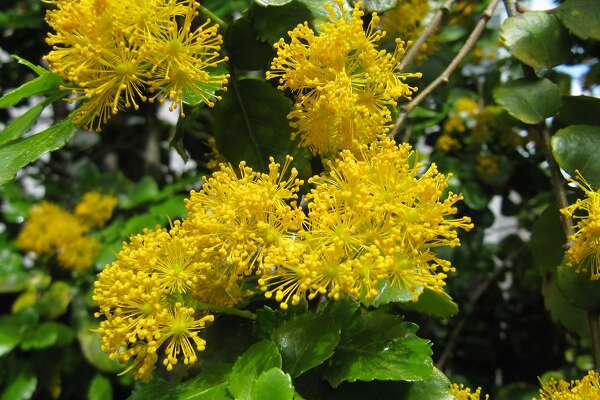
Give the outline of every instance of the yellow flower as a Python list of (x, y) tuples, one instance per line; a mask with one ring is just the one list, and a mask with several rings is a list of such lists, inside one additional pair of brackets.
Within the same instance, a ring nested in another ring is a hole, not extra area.
[(33, 207), (24, 226), (17, 237), (17, 245), (21, 250), (32, 251), (40, 255), (50, 256), (56, 254), (59, 264), (65, 268), (80, 271), (90, 267), (99, 249), (100, 245), (96, 239), (84, 235), (90, 228), (68, 211), (57, 205), (44, 201)]
[(473, 393), (470, 388), (468, 388), (461, 384), (460, 385), (456, 384), (451, 384), (451, 392), (455, 398), (455, 400), (488, 400), (490, 396), (486, 394), (484, 398), (481, 398), (481, 388), (478, 387)]
[(454, 107), (454, 111), (460, 114), (461, 113), (467, 114), (469, 116), (474, 116), (479, 112), (480, 108), (479, 104), (475, 101), (470, 98), (466, 97), (461, 97), (456, 100)]
[(111, 195), (103, 195), (97, 192), (86, 192), (75, 208), (75, 215), (80, 218), (81, 221), (92, 227), (101, 227), (111, 218), (113, 211), (118, 202), (117, 198)]
[(197, 334), (214, 317), (204, 316), (197, 320), (195, 309), (178, 301), (173, 304), (174, 299), (190, 300), (186, 296), (194, 291), (204, 277), (203, 270), (210, 266), (202, 260), (202, 251), (187, 237), (181, 234), (181, 222), (175, 221), (170, 231), (162, 228), (157, 228), (132, 237), (123, 247), (117, 256), (117, 260), (100, 273), (95, 283), (93, 298), (100, 308), (95, 317), (105, 317), (98, 330), (101, 336), (102, 349), (112, 358), (124, 363), (131, 363), (127, 371), (135, 368), (135, 378), (148, 380), (158, 359), (158, 348), (164, 348), (164, 366), (170, 371), (180, 358), (186, 365), (197, 361), (196, 351), (203, 351), (206, 343)]
[(438, 137), (435, 144), (435, 148), (439, 150), (444, 152), (448, 152), (455, 149), (460, 149), (461, 145), (459, 141), (452, 136), (452, 134), (444, 133)]
[(445, 284), (446, 273), (455, 270), (448, 261), (439, 258), (432, 250), (437, 247), (459, 245), (457, 229), (471, 229), (472, 225), (467, 217), (455, 219), (447, 218), (456, 213), (454, 204), (463, 197), (451, 193), (441, 201), (442, 194), (447, 187), (446, 178), (433, 164), (422, 176), (417, 175), (421, 165), (410, 160), (413, 154), (409, 145), (396, 145), (392, 140), (383, 137), (369, 146), (362, 145), (357, 156), (348, 150), (342, 151), (337, 159), (328, 163), (329, 172), (309, 181), (315, 186), (307, 197), (309, 211), (306, 229), (266, 255), (265, 264), (275, 265), (275, 269), (266, 269), (258, 284), (268, 297), (274, 296), (284, 309), (288, 302), (295, 304), (307, 294), (309, 299), (321, 294), (336, 299), (342, 296), (371, 299), (376, 295), (378, 284), (383, 281), (405, 288), (417, 298), (424, 287), (441, 292)]
[(577, 177), (571, 181), (577, 184), (579, 188), (583, 190), (586, 197), (583, 199), (579, 199), (573, 204), (561, 210), (563, 214), (575, 220), (575, 233), (570, 236), (569, 240), (573, 243), (567, 252), (568, 260), (577, 270), (588, 271), (592, 280), (596, 280), (600, 279), (600, 190), (594, 191), (587, 181), (577, 172)]
[[(47, 41), (53, 48), (45, 58), (51, 69), (69, 83), (66, 87), (75, 95), (69, 100), (81, 103), (73, 114), (74, 122), (85, 128), (99, 130), (111, 115), (128, 108), (139, 108), (139, 103), (149, 100), (172, 101), (171, 109), (181, 105), (185, 90), (198, 101), (212, 105), (213, 92), (223, 88), (227, 81), (227, 74), (211, 74), (207, 70), (227, 60), (218, 56), (222, 40), (215, 26), (208, 26), (208, 21), (197, 28), (192, 28), (192, 21), (198, 13), (196, 1), (190, 0), (145, 0), (141, 1), (123, 0), (48, 0), (56, 7), (46, 13), (46, 20), (54, 32), (48, 34)], [(183, 18), (182, 26), (178, 27), (178, 18)]]
[(466, 128), (460, 116), (456, 115), (451, 115), (445, 120), (443, 127), (443, 132), (446, 134), (450, 134), (456, 132), (462, 133), (465, 132)]
[(239, 176), (232, 167), (221, 164), (220, 169), (207, 179), (199, 192), (192, 191), (186, 205), (188, 216), (183, 225), (189, 236), (196, 238), (197, 243), (201, 243), (208, 257), (217, 260), (218, 267), (225, 276), (240, 276), (249, 275), (262, 265), (262, 253), (288, 235), (299, 228), (304, 217), (303, 211), (296, 206), (297, 193), (303, 181), (297, 178), (298, 172), (294, 167), (288, 172), (292, 158), (288, 156), (282, 167), (271, 158), (268, 174), (255, 172), (242, 161), (239, 166)]
[(417, 90), (403, 82), (410, 77), (421, 77), (420, 73), (402, 73), (395, 70), (404, 51), (404, 42), (398, 41), (393, 55), (377, 48), (377, 44), (386, 34), (378, 29), (379, 17), (374, 13), (367, 28), (363, 30), (363, 12), (357, 4), (351, 13), (344, 9), (342, 1), (335, 0), (335, 6), (326, 3), (329, 21), (321, 24), (318, 36), (306, 23), (299, 25), (289, 33), (291, 40), (288, 44), (282, 38), (275, 46), (277, 53), (266, 75), (267, 79), (278, 79), (280, 90), (291, 89), (296, 95), (295, 109), (289, 116), (295, 136), (299, 136), (301, 146), (309, 147), (314, 153), (327, 153), (354, 146), (354, 142), (367, 143), (389, 130), (391, 121), (390, 107), (396, 106), (396, 100), (401, 97), (409, 98)]
[(600, 400), (600, 375), (595, 371), (591, 369), (586, 376), (579, 380), (575, 380), (568, 382), (564, 380), (551, 379), (543, 384), (539, 392), (539, 400)]

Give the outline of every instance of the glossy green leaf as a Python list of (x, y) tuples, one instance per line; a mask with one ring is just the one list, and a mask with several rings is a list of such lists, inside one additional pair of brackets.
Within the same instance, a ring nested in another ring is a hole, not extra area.
[(296, 377), (309, 370), (321, 364), (333, 355), (334, 350), (340, 339), (340, 329), (334, 321), (326, 316), (317, 314), (307, 313), (284, 323), (272, 333), (273, 339), (277, 345), (282, 356), (283, 362), (283, 370), (291, 374), (292, 377)]
[(454, 400), (454, 396), (450, 393), (450, 381), (441, 371), (434, 367), (432, 376), (428, 379), (411, 383), (409, 388), (402, 398), (404, 400)]
[(41, 324), (34, 329), (28, 331), (21, 341), (21, 349), (26, 350), (37, 350), (42, 349), (56, 345), (61, 345), (63, 346), (71, 343), (74, 337), (72, 330), (66, 325), (55, 322), (46, 322)]
[(29, 130), (37, 120), (44, 109), (51, 101), (44, 100), (39, 102), (21, 115), (11, 120), (0, 133), (0, 145), (2, 145), (18, 138), (25, 132)]
[(404, 322), (401, 318), (377, 311), (362, 315), (353, 322), (343, 333), (340, 343), (329, 363), (325, 376), (330, 383), (335, 387), (344, 382), (383, 380), (418, 381), (430, 379), (433, 373), (432, 353), (430, 343), (426, 340), (419, 338), (415, 334), (418, 327), (414, 323)]
[(268, 370), (274, 367), (280, 368), (282, 364), (282, 360), (276, 345), (271, 341), (265, 340), (252, 345), (248, 350), (237, 359), (229, 376), (229, 391), (237, 400), (251, 400), (254, 386), (259, 375)]
[(398, 0), (366, 0), (363, 2), (365, 11), (370, 13), (373, 12), (383, 13), (384, 12), (390, 10), (396, 6)]
[(119, 196), (119, 207), (126, 209), (130, 209), (155, 200), (159, 197), (160, 193), (158, 185), (154, 179), (149, 176), (145, 176), (126, 193)]
[(596, 280), (591, 280), (590, 272), (586, 271), (577, 272), (573, 266), (559, 265), (556, 271), (556, 285), (562, 294), (570, 303), (579, 308), (586, 310), (596, 311), (600, 310), (600, 281)]
[(582, 39), (591, 39), (600, 40), (600, 10), (597, 0), (567, 0), (561, 4), (557, 11), (557, 15), (561, 21), (569, 30)]
[(224, 45), (228, 52), (231, 64), (236, 67), (243, 70), (265, 70), (269, 68), (270, 62), (274, 56), (275, 52), (272, 46), (264, 42), (257, 39), (258, 32), (256, 32), (249, 17), (242, 17), (231, 24), (226, 33), (224, 40)]
[(4, 96), (0, 97), (0, 108), (7, 108), (17, 104), (23, 99), (28, 97), (45, 94), (57, 90), (62, 83), (62, 79), (54, 73), (48, 71), (29, 81), (17, 88), (5, 94)]
[(429, 315), (444, 319), (448, 319), (457, 314), (459, 310), (458, 306), (447, 293), (434, 291), (426, 288), (421, 294), (416, 302), (409, 302), (401, 303), (400, 306), (404, 309)]
[(34, 72), (39, 76), (45, 74), (43, 73), (50, 72), (45, 68), (43, 67), (35, 64), (15, 54), (12, 54), (11, 57), (17, 61), (20, 64), (24, 65), (30, 69)]
[(0, 293), (14, 293), (19, 292), (25, 288), (29, 280), (30, 273), (25, 270), (23, 266), (23, 257), (19, 253), (7, 247), (3, 248), (0, 248)]
[(64, 146), (72, 137), (77, 130), (70, 120), (64, 120), (41, 132), (29, 137), (19, 139), (0, 146), (0, 184), (8, 181), (14, 177), (18, 170), (39, 158), (39, 157), (48, 152), (54, 151)]
[(30, 372), (26, 372), (22, 372), (4, 388), (0, 395), (0, 400), (27, 400), (31, 399), (36, 389), (38, 381), (37, 377)]
[(87, 396), (87, 400), (113, 400), (113, 392), (112, 385), (109, 379), (104, 376), (98, 373), (92, 380), (89, 387)]
[(363, 303), (369, 306), (380, 307), (378, 306), (396, 302), (407, 302), (411, 301), (422, 293), (423, 289), (422, 287), (417, 287), (411, 288), (397, 284), (396, 286), (387, 281), (383, 280), (378, 283), (378, 293), (376, 297), (371, 300), (363, 300)]
[(600, 99), (596, 97), (586, 96), (563, 96), (562, 101), (562, 105), (559, 112), (559, 118), (561, 123), (567, 125), (600, 125)]
[(504, 44), (516, 59), (534, 68), (551, 67), (563, 63), (568, 59), (570, 52), (570, 46), (567, 33), (556, 16), (542, 11), (535, 11), (522, 14), (509, 18), (501, 25), (501, 38)]
[(31, 312), (23, 311), (12, 315), (8, 315), (0, 317), (0, 357), (12, 351), (22, 340), (25, 335), (34, 329), (35, 324), (37, 321), (37, 315)]
[(185, 197), (177, 195), (169, 198), (161, 203), (155, 204), (149, 208), (149, 213), (167, 219), (173, 219), (182, 218), (186, 215), (187, 211), (185, 207), (184, 202)]
[(548, 280), (542, 287), (542, 291), (544, 298), (544, 305), (549, 312), (552, 319), (566, 328), (582, 337), (589, 337), (589, 331), (587, 319), (587, 314), (584, 310), (574, 306), (566, 299), (553, 280)]
[(67, 282), (59, 281), (54, 281), (51, 285), (42, 295), (39, 301), (40, 312), (48, 318), (53, 319), (63, 315), (66, 311), (76, 290), (70, 286)]
[(537, 124), (554, 115), (559, 111), (561, 104), (561, 100), (560, 91), (557, 85), (547, 79), (536, 80), (534, 81), (523, 79), (509, 82), (497, 88), (494, 92), (494, 97), (495, 101), (508, 111), (509, 114), (525, 123), (532, 124)]
[(259, 38), (260, 39), (271, 44), (278, 42), (281, 38), (288, 39), (288, 32), (295, 28), (299, 24), (312, 19), (312, 14), (306, 5), (297, 1), (293, 1), (282, 6), (274, 7), (254, 7), (251, 14), (252, 22), (254, 28)]
[(291, 132), (287, 118), (287, 114), (291, 111), (292, 103), (285, 95), (266, 82), (253, 79), (244, 79), (235, 83), (219, 103), (214, 107), (215, 129), (215, 137), (219, 149), (228, 161), (235, 165), (244, 160), (248, 165), (261, 170), (266, 170), (269, 155), (273, 156), (279, 162), (283, 161), (287, 153), (294, 156), (294, 165), (298, 170), (301, 177), (310, 176), (310, 154), (304, 150), (299, 150), (294, 142), (290, 139)]
[(551, 139), (552, 150), (555, 158), (561, 168), (573, 175), (578, 170), (594, 188), (600, 187), (600, 160), (596, 151), (600, 148), (600, 126), (584, 125), (572, 125), (558, 131)]
[(101, 371), (114, 373), (125, 368), (125, 367), (110, 359), (107, 354), (102, 351), (100, 347), (100, 338), (97, 332), (92, 331), (93, 326), (86, 326), (78, 332), (77, 336), (83, 356), (88, 362), (96, 368)]
[(553, 205), (546, 208), (532, 227), (531, 234), (531, 238), (528, 244), (530, 250), (533, 258), (533, 264), (541, 273), (553, 271), (562, 261), (564, 254), (564, 249), (565, 237), (560, 218), (559, 210)]
[(275, 367), (262, 373), (256, 381), (252, 395), (252, 400), (292, 400), (294, 397), (294, 390), (290, 376), (281, 370), (280, 368)]

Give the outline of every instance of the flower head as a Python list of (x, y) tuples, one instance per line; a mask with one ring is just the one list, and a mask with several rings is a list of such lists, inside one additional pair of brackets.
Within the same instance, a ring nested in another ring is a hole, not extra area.
[(459, 246), (458, 229), (471, 229), (472, 225), (467, 217), (455, 219), (448, 218), (457, 211), (454, 205), (461, 197), (451, 193), (442, 198), (447, 185), (445, 175), (438, 173), (434, 164), (419, 177), (420, 164), (411, 161), (412, 153), (409, 145), (395, 145), (392, 140), (383, 137), (369, 146), (362, 145), (358, 156), (347, 150), (342, 151), (337, 159), (328, 163), (329, 171), (322, 176), (310, 178), (314, 187), (307, 197), (309, 213), (305, 231), (299, 233), (293, 242), (267, 256), (266, 263), (276, 265), (275, 269), (265, 271), (259, 282), (267, 297), (275, 296), (286, 307), (289, 300), (293, 305), (307, 293), (310, 300), (318, 294), (327, 295), (335, 299), (344, 296), (370, 299), (376, 295), (378, 284), (383, 281), (405, 288), (417, 298), (423, 288), (441, 291), (445, 284), (446, 273), (454, 270), (449, 262), (438, 257), (432, 250), (439, 246)]
[(461, 384), (460, 385), (456, 384), (451, 384), (450, 390), (452, 394), (455, 398), (455, 400), (488, 400), (490, 396), (486, 394), (484, 398), (481, 398), (481, 388), (478, 387), (474, 392), (469, 388)]
[[(381, 28), (393, 38), (400, 38), (405, 41), (410, 42), (416, 40), (423, 30), (426, 25), (426, 19), (430, 11), (429, 2), (420, 0), (405, 0), (399, 1), (395, 7), (384, 14), (381, 19)], [(435, 37), (431, 36), (422, 46), (419, 50), (417, 60), (423, 59), (425, 55), (431, 52), (435, 47), (434, 43)]]
[(345, 10), (342, 1), (335, 1), (335, 7), (327, 3), (329, 21), (320, 25), (320, 33), (316, 34), (306, 23), (299, 25), (289, 33), (291, 39), (288, 44), (282, 39), (274, 45), (278, 53), (267, 73), (267, 79), (278, 79), (280, 90), (291, 89), (297, 96), (294, 111), (289, 114), (291, 125), (300, 139), (300, 144), (310, 148), (315, 153), (327, 153), (354, 146), (354, 142), (368, 143), (390, 128), (391, 116), (389, 108), (396, 105), (396, 100), (401, 97), (410, 98), (416, 89), (403, 82), (410, 77), (420, 77), (420, 74), (401, 73), (395, 70), (404, 51), (404, 43), (400, 40), (393, 55), (377, 48), (377, 44), (386, 34), (376, 28), (380, 18), (374, 13), (367, 28), (363, 30), (363, 12), (358, 4), (351, 12)]
[(542, 384), (539, 393), (539, 400), (600, 400), (600, 376), (597, 371), (591, 370), (586, 376), (579, 380), (569, 381), (552, 379)]
[[(47, 12), (46, 19), (53, 31), (48, 35), (47, 42), (53, 47), (46, 58), (52, 70), (70, 83), (66, 86), (75, 95), (69, 100), (81, 103), (73, 114), (74, 121), (84, 128), (99, 130), (112, 114), (131, 107), (138, 109), (140, 103), (148, 100), (171, 101), (171, 109), (182, 106), (183, 96), (188, 94), (198, 102), (203, 102), (211, 106), (214, 93), (226, 86), (228, 75), (209, 72), (227, 59), (218, 57), (222, 39), (217, 33), (217, 27), (206, 22), (197, 28), (192, 28), (192, 23), (197, 14), (197, 3), (192, 0), (146, 0), (133, 2), (129, 0), (49, 0), (56, 7)], [(180, 27), (178, 19), (184, 19)]]
[(569, 261), (576, 269), (590, 272), (592, 281), (600, 279), (600, 190), (593, 190), (587, 181), (578, 173), (577, 180), (573, 180), (584, 192), (586, 197), (583, 199), (579, 199), (573, 204), (561, 210), (563, 214), (576, 221), (575, 228), (575, 233), (570, 236), (572, 244), (567, 253)]
[(100, 192), (86, 192), (75, 208), (75, 215), (82, 221), (92, 227), (101, 227), (111, 218), (113, 211), (118, 202), (117, 198), (111, 195), (102, 195)]

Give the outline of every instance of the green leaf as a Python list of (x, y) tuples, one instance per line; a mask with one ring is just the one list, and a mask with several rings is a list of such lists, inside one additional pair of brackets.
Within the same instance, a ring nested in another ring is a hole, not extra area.
[(557, 11), (558, 17), (567, 28), (577, 36), (585, 40), (590, 39), (600, 40), (600, 9), (597, 0), (567, 0), (561, 4)]
[(572, 125), (558, 131), (551, 139), (552, 149), (554, 156), (560, 167), (572, 175), (578, 170), (594, 188), (600, 187), (600, 160), (597, 155), (597, 151), (600, 147), (600, 126), (584, 125)]
[(224, 45), (228, 52), (231, 64), (236, 67), (243, 70), (265, 70), (269, 68), (270, 62), (274, 56), (275, 52), (272, 46), (264, 42), (257, 40), (257, 34), (252, 25), (252, 21), (247, 17), (242, 17), (232, 23), (225, 34)]
[(361, 315), (343, 332), (341, 341), (329, 363), (329, 366), (325, 373), (326, 379), (335, 387), (344, 382), (383, 380), (420, 381), (431, 378), (433, 373), (432, 353), (429, 342), (416, 336), (415, 333), (418, 328), (415, 324), (402, 321), (402, 319), (379, 311)]
[(254, 386), (259, 375), (268, 370), (274, 367), (280, 368), (282, 364), (281, 356), (275, 344), (271, 341), (265, 340), (252, 345), (246, 352), (239, 357), (235, 363), (228, 379), (229, 383), (229, 390), (234, 397), (238, 400), (251, 400)]
[(448, 319), (457, 314), (459, 310), (458, 306), (447, 293), (434, 291), (429, 289), (424, 289), (416, 302), (406, 302), (400, 304), (401, 308), (412, 311), (414, 311), (444, 319)]
[(52, 72), (47, 71), (40, 75), (34, 79), (7, 93), (4, 96), (0, 97), (0, 108), (7, 108), (15, 105), (25, 98), (37, 95), (48, 93), (59, 89), (59, 87), (63, 82), (59, 76)]
[(570, 46), (567, 33), (556, 16), (540, 11), (535, 11), (508, 18), (502, 25), (500, 34), (504, 44), (516, 59), (534, 68), (551, 67), (565, 62), (570, 54)]
[(43, 18), (39, 6), (32, 9), (28, 9), (23, 7), (15, 7), (15, 8), (0, 12), (0, 27), (11, 29), (20, 29), (27, 28), (32, 29), (41, 27)]
[(414, 382), (410, 386), (410, 387), (402, 398), (404, 400), (454, 400), (454, 396), (450, 393), (450, 382), (446, 376), (441, 371), (434, 367), (432, 377), (426, 380)]
[(182, 218), (186, 215), (187, 211), (184, 204), (185, 196), (174, 196), (161, 203), (154, 205), (149, 208), (149, 212), (154, 215), (164, 218), (169, 218), (173, 219), (178, 218)]
[(111, 383), (109, 379), (98, 373), (93, 379), (88, 390), (87, 400), (113, 400), (113, 391)]
[(33, 64), (33, 63), (15, 54), (13, 54), (10, 56), (18, 62), (18, 63), (26, 66), (29, 68), (39, 76), (45, 73), (50, 72), (47, 69), (41, 66)]
[(542, 213), (539, 218), (534, 224), (531, 231), (531, 238), (528, 244), (533, 260), (533, 264), (541, 273), (553, 271), (562, 261), (564, 254), (564, 250), (565, 237), (560, 218), (560, 214), (556, 206), (550, 204)]
[(573, 305), (579, 308), (590, 311), (595, 311), (600, 310), (600, 281), (596, 280), (592, 280), (588, 271), (577, 272), (573, 266), (559, 265), (556, 271), (556, 285), (564, 297)]
[(234, 165), (243, 160), (253, 168), (266, 171), (268, 157), (273, 156), (279, 162), (283, 161), (286, 154), (293, 155), (295, 159), (293, 164), (298, 170), (301, 177), (310, 175), (310, 156), (307, 151), (298, 149), (296, 144), (290, 138), (291, 132), (286, 115), (291, 111), (292, 103), (285, 95), (266, 82), (253, 79), (246, 79), (233, 82), (226, 96), (214, 107), (215, 131), (215, 137), (219, 149), (228, 161)]
[(86, 326), (78, 332), (77, 336), (83, 356), (89, 363), (99, 370), (105, 372), (116, 372), (124, 368), (117, 362), (112, 360), (101, 350), (99, 334), (92, 330), (92, 326)]
[(23, 257), (18, 253), (8, 248), (2, 248), (0, 251), (0, 293), (14, 293), (19, 292), (25, 288), (29, 280), (30, 275), (23, 267)]
[(2, 145), (18, 138), (25, 132), (29, 130), (37, 120), (42, 112), (49, 104), (63, 96), (60, 93), (59, 95), (53, 96), (36, 104), (23, 114), (11, 120), (0, 133), (0, 145)]
[(0, 395), (0, 400), (26, 400), (31, 399), (37, 386), (37, 377), (31, 373), (23, 371), (16, 378), (12, 380)]
[(29, 331), (33, 330), (34, 326), (37, 321), (37, 315), (27, 311), (23, 311), (15, 314), (4, 316), (0, 318), (0, 357), (10, 352), (20, 343), (23, 338)]
[(60, 345), (62, 346), (70, 344), (72, 342), (74, 335), (71, 329), (66, 325), (55, 322), (46, 322), (41, 324), (34, 329), (27, 332), (27, 333), (21, 342), (21, 349), (26, 350), (35, 350), (42, 349), (56, 345)]
[(254, 7), (251, 12), (251, 17), (254, 29), (260, 39), (271, 44), (278, 42), (282, 38), (287, 39), (287, 33), (297, 26), (305, 21), (310, 21), (312, 18), (312, 14), (305, 4), (294, 1), (282, 6), (274, 7)]
[(373, 300), (361, 300), (365, 305), (377, 307), (390, 303), (397, 302), (409, 302), (411, 301), (422, 293), (423, 289), (422, 287), (409, 288), (409, 287), (398, 285), (393, 285), (389, 281), (381, 280), (378, 284), (378, 294)]
[(376, 12), (381, 13), (390, 10), (396, 6), (398, 0), (365, 0), (363, 4), (364, 4), (364, 10), (369, 13)]
[(340, 330), (335, 322), (326, 316), (316, 314), (308, 313), (286, 322), (274, 331), (272, 335), (275, 342), (278, 346), (283, 359), (283, 369), (294, 377), (296, 377), (309, 370), (321, 364), (333, 355), (334, 350), (340, 339)]
[(525, 123), (532, 124), (538, 124), (559, 111), (561, 104), (560, 90), (557, 85), (546, 79), (532, 81), (524, 79), (512, 81), (498, 87), (494, 92), (494, 100), (509, 112), (509, 114)]
[(70, 140), (77, 129), (68, 119), (58, 123), (47, 129), (35, 135), (13, 141), (0, 147), (0, 185), (12, 179), (19, 169), (34, 161), (44, 154), (48, 152), (54, 151), (62, 147)]
[(562, 105), (559, 112), (559, 118), (561, 123), (567, 125), (600, 125), (600, 99), (595, 97), (587, 96), (563, 96), (562, 101)]
[(256, 381), (252, 395), (252, 400), (292, 400), (294, 396), (294, 390), (290, 376), (281, 370), (280, 368), (275, 367), (262, 373)]
[(542, 287), (542, 291), (544, 298), (544, 305), (549, 312), (552, 320), (559, 323), (569, 330), (577, 334), (581, 337), (589, 337), (589, 331), (587, 319), (587, 313), (583, 310), (572, 305), (563, 295), (553, 280), (547, 280)]
[(160, 193), (159, 187), (155, 180), (149, 176), (145, 176), (125, 194), (119, 195), (119, 207), (125, 209), (131, 209), (148, 202), (154, 201), (159, 197)]
[(39, 301), (40, 313), (50, 319), (54, 319), (64, 314), (68, 307), (75, 292), (75, 289), (71, 287), (68, 283), (61, 281), (54, 281), (48, 290), (43, 293)]

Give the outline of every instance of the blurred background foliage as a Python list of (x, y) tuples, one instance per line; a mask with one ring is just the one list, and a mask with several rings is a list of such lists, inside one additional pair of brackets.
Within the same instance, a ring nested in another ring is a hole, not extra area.
[[(424, 161), (435, 162), (444, 173), (452, 173), (451, 190), (465, 194), (459, 214), (470, 215), (477, 229), (463, 235), (461, 248), (444, 250), (458, 270), (449, 277), (448, 292), (459, 306), (458, 314), (443, 320), (407, 310), (407, 319), (420, 324), (419, 335), (434, 342), (434, 362), (451, 380), (482, 387), (497, 399), (529, 399), (535, 393), (539, 377), (546, 374), (570, 378), (579, 377), (593, 365), (585, 312), (568, 301), (557, 280), (556, 267), (562, 262), (564, 237), (551, 184), (545, 135), (562, 130), (553, 142), (555, 155), (564, 171), (594, 167), (594, 163), (582, 164), (583, 154), (598, 151), (600, 103), (597, 97), (600, 80), (598, 22), (575, 23), (556, 9), (506, 22), (506, 10), (500, 5), (474, 49), (448, 81), (410, 113), (397, 138), (409, 137)], [(140, 110), (122, 113), (111, 119), (101, 134), (78, 131), (63, 149), (45, 155), (19, 172), (15, 180), (0, 185), (0, 399), (92, 399), (127, 398), (134, 383), (128, 375), (116, 376), (120, 369), (99, 350), (90, 292), (95, 274), (111, 261), (128, 235), (184, 215), (183, 199), (220, 160), (236, 164), (243, 159), (257, 169), (264, 169), (266, 157), (292, 153), (303, 177), (322, 172), (322, 162), (293, 144), (286, 116), (292, 106), (291, 99), (263, 77), (275, 53), (271, 45), (301, 21), (309, 20), (316, 27), (325, 14), (319, 0), (270, 1), (264, 0), (205, 0), (201, 4), (229, 24), (223, 38), (232, 76), (228, 92), (213, 110), (203, 107), (188, 108), (184, 120), (156, 104), (144, 104)], [(109, 223), (91, 234), (102, 243), (92, 269), (77, 273), (58, 268), (53, 257), (37, 257), (17, 250), (14, 241), (31, 208), (43, 198), (71, 210), (84, 193), (93, 190), (118, 197), (118, 207)], [(12, 53), (42, 66), (47, 28), (42, 17), (48, 4), (35, 0), (3, 0), (0, 9), (0, 87), (4, 93), (34, 78), (36, 73), (12, 58)], [(422, 89), (439, 76), (463, 44), (486, 5), (481, 1), (460, 0), (454, 5), (438, 33), (429, 39), (410, 69), (424, 73), (415, 84)], [(396, 34), (402, 39), (415, 40), (442, 2), (405, 0), (366, 0), (366, 8), (382, 12), (390, 49)], [(67, 104), (58, 101), (45, 108), (29, 133), (39, 132), (68, 115)], [(4, 125), (43, 99), (38, 95), (0, 111), (0, 123)], [(522, 1), (518, 10), (554, 8), (560, 4)], [(519, 37), (529, 24), (537, 24), (538, 36)], [(572, 157), (564, 148), (581, 151)], [(584, 6), (593, 2), (569, 1)]]

